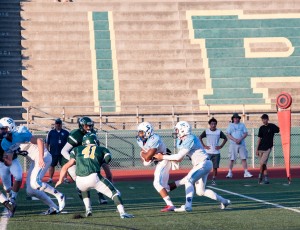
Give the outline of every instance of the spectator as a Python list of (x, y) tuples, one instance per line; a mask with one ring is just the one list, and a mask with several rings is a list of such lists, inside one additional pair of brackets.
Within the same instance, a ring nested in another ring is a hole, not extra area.
[[(260, 166), (260, 171), (258, 179), (258, 183), (261, 184), (269, 184), (267, 168), (267, 163), (269, 156), (270, 153), (272, 149), (273, 145), (274, 134), (279, 132), (279, 127), (272, 123), (269, 123), (269, 117), (267, 114), (263, 114), (261, 117), (263, 125), (259, 128), (258, 137), (257, 147), (256, 154), (259, 158)], [(264, 183), (263, 180), (263, 175), (264, 177)]]
[(229, 125), (227, 129), (227, 135), (230, 140), (229, 151), (229, 171), (226, 177), (227, 178), (232, 178), (233, 174), (232, 173), (233, 165), (237, 158), (238, 154), (244, 170), (244, 176), (245, 178), (254, 176), (247, 170), (247, 161), (248, 153), (246, 147), (245, 140), (246, 136), (247, 138), (248, 132), (244, 124), (240, 122), (241, 117), (237, 114), (239, 113), (234, 113), (231, 119), (231, 123)]
[(59, 163), (61, 166), (62, 156), (61, 151), (67, 142), (67, 139), (69, 135), (69, 134), (68, 130), (62, 129), (62, 122), (59, 118), (55, 120), (55, 125), (54, 129), (50, 130), (47, 136), (46, 141), (46, 147), (49, 151), (52, 157), (52, 161), (51, 165), (49, 169), (49, 178), (48, 183), (52, 183), (52, 179), (54, 174), (55, 166)]
[[(225, 145), (227, 141), (227, 137), (226, 136), (221, 130), (217, 129), (217, 121), (215, 118), (211, 118), (208, 122), (210, 128), (206, 129), (200, 136), (199, 138), (202, 145), (204, 146), (205, 150), (209, 156), (210, 159), (213, 163), (213, 170), (212, 185), (216, 185), (216, 182), (215, 182), (217, 174), (217, 169), (219, 168), (220, 158), (220, 149)], [(219, 142), (220, 138), (224, 140), (223, 141), (219, 146)], [(204, 143), (202, 138), (206, 138), (206, 146)]]

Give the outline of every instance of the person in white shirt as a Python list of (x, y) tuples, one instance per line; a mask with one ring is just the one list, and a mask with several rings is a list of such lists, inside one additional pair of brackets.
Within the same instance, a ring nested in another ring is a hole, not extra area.
[(185, 185), (186, 199), (185, 204), (180, 207), (173, 210), (176, 212), (186, 212), (192, 211), (192, 201), (195, 191), (198, 196), (205, 196), (211, 199), (219, 201), (221, 204), (221, 209), (224, 209), (231, 203), (230, 200), (225, 199), (217, 194), (213, 191), (205, 188), (208, 175), (212, 168), (212, 163), (205, 151), (199, 140), (197, 136), (191, 133), (191, 127), (188, 122), (184, 121), (176, 123), (175, 129), (175, 133), (177, 137), (177, 147), (180, 151), (176, 154), (170, 155), (156, 154), (155, 158), (159, 160), (182, 161), (186, 155), (192, 162), (193, 167), (190, 171), (183, 179), (176, 181), (170, 184), (170, 189), (172, 190), (181, 185)]
[[(216, 182), (215, 182), (217, 174), (217, 169), (219, 168), (220, 158), (220, 151), (226, 143), (227, 142), (227, 138), (226, 136), (221, 130), (217, 129), (217, 121), (215, 118), (211, 118), (208, 122), (210, 128), (207, 129), (203, 131), (199, 138), (201, 143), (205, 149), (210, 158), (210, 159), (213, 163), (213, 170), (212, 185), (216, 185)], [(223, 138), (223, 142), (219, 146), (219, 140)], [(206, 145), (204, 144), (203, 139), (206, 138)]]
[(240, 122), (241, 117), (237, 114), (239, 113), (234, 113), (231, 119), (232, 121), (229, 125), (227, 129), (227, 135), (230, 140), (229, 153), (229, 171), (226, 177), (227, 178), (231, 178), (233, 177), (232, 168), (233, 170), (233, 165), (236, 160), (238, 155), (239, 155), (244, 171), (244, 176), (245, 178), (254, 176), (247, 170), (247, 162), (248, 152), (246, 148), (245, 139), (248, 135), (248, 132), (244, 124)]

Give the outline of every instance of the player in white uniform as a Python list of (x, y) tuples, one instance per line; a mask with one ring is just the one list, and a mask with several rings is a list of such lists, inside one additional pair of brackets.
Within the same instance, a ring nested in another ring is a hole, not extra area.
[[(27, 173), (26, 188), (27, 194), (30, 196), (35, 196), (49, 206), (49, 209), (43, 214), (55, 214), (60, 212), (64, 208), (65, 204), (65, 196), (52, 187), (46, 183), (42, 182), (42, 179), (47, 171), (50, 165), (52, 160), (51, 155), (48, 151), (44, 146), (44, 141), (41, 139), (33, 136), (27, 128), (23, 126), (20, 126), (12, 132), (11, 132), (2, 140), (1, 145), (3, 149), (7, 154), (7, 158), (3, 158), (6, 165), (10, 165), (12, 161), (12, 157), (13, 153), (20, 153), (25, 156), (28, 152), (27, 158), (31, 161), (30, 167)], [(45, 192), (46, 192), (56, 197), (58, 201), (59, 207), (57, 206)]]
[[(3, 186), (6, 192), (9, 196), (11, 201), (16, 204), (16, 199), (22, 183), (22, 167), (17, 157), (17, 153), (13, 153), (12, 158), (12, 162), (10, 166), (6, 166), (4, 163), (4, 159), (2, 159), (1, 158), (0, 165), (0, 173)], [(0, 119), (0, 123), (2, 127), (2, 133), (3, 137), (5, 137), (16, 129), (16, 126), (14, 120), (8, 117), (3, 117), (5, 118)], [(14, 178), (14, 182), (12, 187), (11, 176), (12, 174)], [(2, 157), (3, 158), (4, 157), (4, 153)]]
[[(165, 145), (160, 136), (156, 134), (154, 134), (154, 130), (152, 126), (149, 122), (144, 122), (138, 125), (138, 131), (137, 142), (141, 150), (140, 155), (142, 159), (144, 166), (152, 165), (151, 164), (153, 161), (153, 156), (157, 153), (167, 154), (167, 150)], [(165, 208), (161, 209), (161, 212), (173, 211), (175, 208), (168, 194), (170, 190), (168, 183), (169, 177), (169, 171), (172, 166), (172, 162), (167, 160), (162, 160), (157, 163), (156, 168), (154, 173), (154, 177), (153, 186), (162, 197), (166, 204)]]
[[(7, 209), (8, 210), (7, 217), (12, 217), (14, 214), (16, 206), (16, 204), (8, 200), (8, 199), (5, 195), (0, 192), (0, 203), (4, 205)], [(3, 164), (0, 165), (0, 169), (3, 166), (5, 166), (4, 163), (2, 162), (3, 160), (4, 151), (1, 146), (1, 144), (6, 128), (2, 126), (1, 122), (0, 125), (0, 154), (2, 159), (1, 163), (3, 163)], [(0, 175), (2, 180), (2, 175)], [(10, 172), (9, 175), (10, 177)]]
[(193, 167), (187, 175), (187, 176), (180, 180), (169, 185), (173, 189), (177, 187), (184, 184), (186, 193), (186, 203), (179, 208), (174, 209), (177, 212), (192, 211), (192, 201), (196, 188), (196, 194), (200, 196), (205, 196), (221, 203), (221, 209), (225, 209), (230, 203), (230, 200), (225, 199), (217, 194), (213, 191), (209, 189), (205, 189), (207, 177), (212, 168), (212, 163), (209, 158), (199, 140), (197, 136), (191, 133), (191, 127), (186, 121), (182, 121), (177, 123), (175, 127), (175, 131), (177, 138), (177, 147), (180, 151), (176, 154), (172, 155), (168, 155), (156, 154), (154, 158), (161, 160), (169, 160), (182, 161), (186, 155), (191, 159)]

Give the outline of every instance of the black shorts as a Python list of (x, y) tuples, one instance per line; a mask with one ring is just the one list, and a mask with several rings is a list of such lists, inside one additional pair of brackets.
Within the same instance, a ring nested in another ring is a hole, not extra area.
[(220, 154), (208, 154), (210, 159), (211, 160), (213, 164), (213, 168), (219, 168), (220, 158)]
[(58, 162), (61, 166), (62, 164), (62, 157), (64, 156), (60, 155), (52, 155), (52, 161), (51, 166), (54, 167), (58, 165)]

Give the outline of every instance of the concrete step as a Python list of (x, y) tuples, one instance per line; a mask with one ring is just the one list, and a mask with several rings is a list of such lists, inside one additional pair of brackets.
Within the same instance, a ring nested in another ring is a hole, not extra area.
[(178, 68), (179, 69), (184, 69), (201, 68), (203, 65), (201, 59), (168, 59), (164, 60), (122, 60), (118, 61), (118, 69), (121, 70), (161, 70)]
[(85, 40), (73, 40), (70, 42), (66, 42), (66, 41), (61, 39), (61, 40), (50, 41), (48, 40), (22, 40), (21, 42), (22, 46), (28, 50), (49, 50), (53, 51), (66, 50), (89, 50), (90, 48), (90, 43), (89, 39)]
[(79, 86), (83, 86), (90, 89), (93, 88), (93, 82), (87, 80), (83, 78), (79, 81), (74, 81), (73, 79), (69, 79), (53, 80), (50, 82), (47, 80), (42, 79), (30, 80), (23, 80), (22, 83), (23, 87), (27, 90), (32, 91), (38, 91), (42, 88), (44, 89), (42, 90), (49, 92), (54, 90), (56, 91), (60, 90), (61, 91), (75, 91), (82, 87)]
[(93, 93), (92, 89), (87, 89), (85, 88), (81, 90), (83, 91), (77, 91), (79, 90), (73, 91), (69, 91), (63, 92), (54, 90), (49, 92), (45, 92), (41, 93), (40, 91), (24, 91), (22, 92), (22, 96), (29, 101), (34, 101), (34, 99), (36, 99), (40, 101), (46, 101), (50, 99), (50, 97), (52, 101), (57, 101), (66, 102), (77, 101), (81, 103), (83, 103), (86, 101), (93, 101)]
[(154, 20), (161, 21), (169, 21), (178, 20), (179, 18), (179, 13), (177, 10), (173, 11), (152, 11), (152, 10), (147, 12), (143, 11), (135, 11), (131, 10), (133, 11), (123, 12), (118, 12), (114, 11), (113, 13), (113, 17), (114, 21), (125, 21), (123, 20), (130, 21), (135, 21), (137, 22), (147, 20), (156, 21)]
[[(65, 109), (68, 109), (68, 107), (77, 107), (76, 109), (80, 110), (82, 106), (91, 107), (94, 106), (94, 102), (92, 101), (89, 102), (87, 101), (82, 102), (78, 101), (57, 101), (53, 100), (41, 101), (35, 100), (37, 101), (24, 102), (23, 101), (22, 106), (27, 107), (31, 106), (34, 107), (57, 107), (59, 106), (61, 108), (55, 108), (61, 111), (63, 110), (63, 107), (65, 107)], [(90, 109), (92, 108), (88, 108)]]
[(116, 40), (172, 40), (181, 39), (179, 40), (185, 39), (189, 39), (189, 31), (187, 30), (150, 30), (152, 31), (147, 30), (141, 31), (143, 30), (137, 31), (130, 31), (118, 30), (120, 31), (115, 31), (115, 36)]
[(205, 88), (205, 79), (199, 79), (185, 79), (175, 80), (171, 79), (165, 80), (155, 80), (151, 79), (151, 81), (149, 80), (144, 80), (142, 79), (138, 81), (136, 80), (120, 80), (119, 83), (120, 91), (130, 91), (135, 90), (139, 91), (140, 88), (143, 91), (152, 90), (156, 91), (157, 90), (171, 90), (169, 89), (178, 90), (185, 90), (183, 89), (190, 90), (204, 88)]
[(6, 75), (10, 74), (14, 72), (17, 72), (20, 73), (18, 72), (27, 68), (21, 65), (22, 64), (18, 65), (12, 65), (8, 66), (4, 65), (3, 67), (0, 63), (0, 76), (2, 75)]
[(25, 57), (27, 57), (32, 60), (71, 60), (86, 59), (90, 59), (91, 57), (91, 51), (87, 49), (88, 50), (33, 50), (29, 49), (27, 50), (23, 50), (21, 54)]
[(200, 50), (200, 46), (195, 44), (191, 44), (190, 40), (188, 39), (178, 39), (162, 40), (154, 39), (138, 40), (129, 39), (125, 40), (116, 40), (115, 42), (117, 51), (118, 50), (161, 50), (182, 49), (195, 49)]
[(144, 3), (136, 2), (132, 3), (122, 2), (87, 2), (69, 3), (65, 3), (61, 4), (56, 2), (47, 2), (43, 3), (29, 2), (22, 2), (21, 5), (23, 10), (26, 11), (39, 12), (37, 11), (44, 12), (46, 8), (48, 12), (62, 12), (66, 11), (71, 12), (94, 11), (133, 11), (131, 10), (138, 11), (174, 11), (178, 10), (178, 4), (173, 2), (169, 3), (160, 2), (148, 3)]
[[(154, 30), (177, 30), (181, 29), (181, 26), (180, 21), (176, 20), (170, 21), (163, 21), (165, 20), (157, 21), (141, 21), (135, 20), (137, 21), (119, 21), (115, 22), (114, 20), (114, 30), (117, 31), (127, 30), (128, 31), (138, 31), (147, 30), (151, 31)], [(98, 21), (94, 22), (97, 23), (97, 22)]]
[(54, 70), (63, 70), (67, 71), (69, 70), (71, 71), (75, 69), (80, 69), (84, 70), (86, 69), (88, 70), (92, 68), (91, 65), (91, 61), (89, 60), (23, 60), (23, 65), (26, 69), (31, 70), (41, 70), (45, 71)]
[(26, 29), (26, 31), (32, 31), (42, 33), (42, 31), (46, 31), (48, 32), (53, 31), (57, 32), (58, 31), (70, 31), (74, 32), (79, 31), (89, 31), (89, 24), (87, 18), (85, 19), (87, 20), (79, 21), (58, 21), (54, 22), (42, 21), (29, 21), (31, 20), (26, 21), (22, 21), (21, 24), (22, 28)]
[(75, 22), (81, 22), (87, 20), (87, 13), (85, 12), (76, 12), (76, 14), (73, 14), (75, 13), (71, 11), (59, 12), (49, 12), (45, 10), (41, 12), (39, 12), (21, 11), (20, 13), (23, 19), (26, 20), (32, 21), (47, 22), (60, 22), (64, 21)]
[(117, 53), (118, 60), (138, 60), (157, 59), (155, 60), (164, 59), (179, 59), (188, 58), (201, 59), (201, 54), (200, 50), (194, 49), (175, 49), (177, 50), (171, 49), (167, 49), (165, 50), (118, 50)]
[(0, 69), (10, 68), (15, 67), (13, 68), (18, 68), (22, 66), (21, 61), (22, 60), (11, 61), (13, 60), (1, 60), (0, 65)]
[(89, 41), (89, 32), (87, 31), (29, 31), (26, 30), (22, 31), (22, 36), (24, 39), (33, 41), (34, 40), (54, 41), (64, 41), (66, 44), (66, 41), (73, 43), (73, 41)]
[(69, 79), (74, 81), (78, 80), (79, 82), (83, 77), (84, 76), (92, 76), (92, 70), (90, 69), (84, 70), (78, 69), (73, 69), (69, 71), (64, 70), (60, 70), (54, 69), (56, 70), (23, 70), (22, 73), (24, 77), (24, 79), (33, 80), (42, 79), (46, 81), (58, 81), (64, 79)]
[(162, 100), (160, 101), (165, 101), (172, 100), (169, 98), (174, 98), (174, 101), (179, 100), (183, 100), (181, 101), (188, 100), (186, 101), (192, 100), (196, 100), (198, 99), (198, 95), (197, 90), (160, 90), (150, 89), (152, 90), (148, 90), (149, 92), (150, 93), (145, 93), (144, 89), (142, 92), (137, 90), (127, 91), (120, 91), (120, 96), (121, 102), (124, 101), (136, 101), (138, 97), (139, 101), (144, 101), (144, 103), (148, 103), (150, 101), (157, 101)]
[[(21, 62), (22, 59), (21, 54), (19, 57), (15, 56), (4, 56), (0, 55), (0, 62), (3, 63), (17, 63)], [(1, 63), (0, 65), (1, 67)]]
[(16, 12), (21, 10), (21, 8), (20, 3), (3, 3), (1, 4), (0, 5), (0, 12), (4, 11), (5, 12)]
[(204, 70), (203, 68), (187, 69), (181, 69), (173, 68), (175, 69), (155, 70), (119, 70), (118, 74), (119, 80), (135, 80), (146, 79), (159, 80), (166, 79), (164, 80), (171, 79), (175, 80), (184, 79), (192, 79), (203, 78), (204, 80)]
[(21, 19), (20, 12), (9, 12), (4, 10), (0, 10), (0, 19), (3, 20), (7, 20), (9, 19), (14, 20), (18, 20), (20, 21)]
[(11, 69), (9, 69), (5, 68), (7, 69), (3, 69), (1, 70), (0, 68), (0, 78), (15, 77), (22, 77), (21, 72), (21, 70)]

